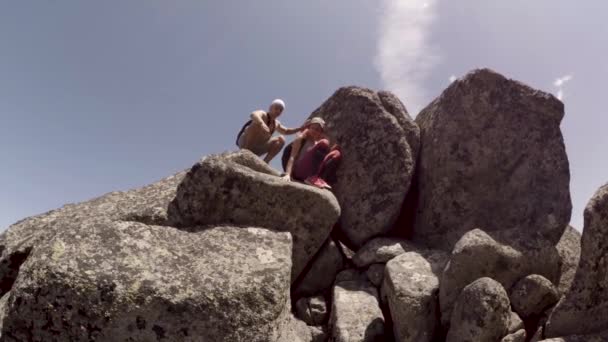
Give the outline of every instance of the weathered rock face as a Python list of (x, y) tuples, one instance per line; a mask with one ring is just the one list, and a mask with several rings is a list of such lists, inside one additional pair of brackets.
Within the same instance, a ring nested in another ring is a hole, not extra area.
[(544, 247), (530, 248), (523, 246), (527, 241), (524, 236), (524, 241), (518, 242), (514, 236), (509, 236), (510, 245), (502, 244), (480, 229), (474, 229), (463, 236), (461, 240), (455, 246), (441, 279), (440, 292), (441, 320), (444, 325), (448, 325), (454, 304), (461, 290), (470, 283), (482, 277), (489, 277), (499, 282), (504, 288), (510, 288), (520, 279), (530, 274), (539, 274), (552, 281), (557, 281), (559, 274), (559, 265), (560, 259), (555, 247), (550, 245)]
[(369, 282), (365, 280), (350, 280), (337, 282), (334, 288), (333, 295), (333, 302), (330, 319), (331, 337), (331, 341), (338, 342), (353, 342), (357, 341), (366, 342), (379, 342), (385, 340), (385, 323), (378, 299), (377, 289)]
[(452, 323), (446, 341), (449, 342), (486, 342), (500, 341), (507, 333), (510, 320), (510, 303), (506, 292), (501, 284), (489, 278), (480, 278), (463, 289), (458, 299), (451, 319)]
[(384, 264), (373, 264), (371, 265), (370, 265), (366, 272), (367, 277), (374, 286), (378, 287), (382, 286), (384, 275), (384, 273), (386, 265)]
[(560, 255), (562, 261), (561, 266), (561, 274), (558, 289), (560, 294), (563, 295), (569, 290), (574, 279), (580, 258), (581, 248), (581, 234), (577, 230), (570, 226), (568, 226), (556, 247)]
[(556, 303), (559, 299), (559, 293), (553, 284), (547, 279), (539, 275), (529, 275), (516, 283), (511, 290), (510, 299), (512, 306), (515, 312), (525, 319), (534, 315), (540, 315), (548, 308)]
[(380, 237), (371, 240), (361, 247), (357, 252), (353, 258), (353, 263), (358, 267), (363, 268), (375, 263), (385, 263), (398, 256), (407, 252), (419, 251), (420, 249), (410, 241), (404, 239), (387, 237)]
[(438, 305), (439, 277), (448, 257), (443, 253), (438, 253), (426, 258), (415, 252), (408, 252), (397, 257), (388, 262), (385, 273), (383, 288), (383, 293), (387, 297), (394, 326), (394, 334), (398, 341), (404, 342), (409, 341), (415, 342), (432, 341), (439, 326), (439, 310)]
[(532, 239), (542, 239), (556, 244), (570, 220), (571, 204), (569, 189), (569, 168), (562, 135), (559, 126), (564, 114), (563, 104), (552, 95), (535, 90), (523, 84), (506, 78), (488, 69), (474, 71), (451, 85), (416, 117), (421, 133), (421, 147), (418, 169), (419, 201), (413, 237), (450, 249), (465, 232), (477, 227), (490, 231), (517, 229)]
[(550, 337), (597, 333), (608, 330), (608, 320), (599, 318), (608, 317), (608, 279), (606, 275), (608, 271), (608, 261), (606, 257), (608, 253), (608, 184), (600, 188), (589, 202), (584, 212), (584, 219), (585, 225), (582, 236), (580, 264), (570, 291), (566, 295), (558, 305), (550, 317), (545, 330), (545, 336)]
[(327, 239), (331, 230), (340, 215), (340, 208), (336, 199), (331, 192), (295, 182), (287, 182), (277, 177), (277, 172), (247, 150), (232, 154), (207, 157), (192, 167), (181, 183), (170, 209), (171, 216), (176, 218), (175, 226), (190, 227), (198, 225), (232, 224), (237, 225), (252, 225), (279, 231), (287, 231), (292, 234), (294, 242), (292, 280), (297, 277)]
[(553, 338), (542, 340), (542, 342), (603, 342), (608, 341), (608, 331), (596, 334), (584, 335), (573, 335), (565, 337)]
[(526, 340), (526, 332), (523, 328), (514, 333), (508, 335), (504, 337), (501, 341), (502, 342), (525, 342)]
[(334, 187), (334, 191), (342, 207), (341, 228), (353, 245), (359, 247), (370, 238), (388, 231), (395, 223), (409, 187), (414, 169), (419, 142), (419, 129), (408, 114), (403, 105), (394, 95), (384, 92), (377, 93), (371, 90), (357, 87), (346, 87), (338, 90), (319, 108), (310, 115), (325, 118), (327, 123), (326, 130), (329, 136), (343, 148), (343, 161), (338, 173), (338, 182)]
[(345, 268), (346, 264), (343, 256), (338, 246), (334, 240), (329, 238), (318, 253), (311, 262), (308, 268), (304, 270), (304, 274), (303, 278), (295, 283), (293, 292), (294, 298), (313, 296), (322, 293), (326, 290), (330, 290), (337, 274)]
[(65, 217), (60, 219), (61, 231), (51, 238), (37, 245), (20, 268), (19, 275), (8, 294), (2, 336), (18, 340), (97, 340), (101, 341), (138, 340), (198, 341), (203, 340), (232, 341), (273, 341), (277, 339), (289, 313), (289, 284), (291, 264), (291, 239), (289, 235), (256, 228), (241, 228), (219, 227), (191, 233), (168, 227), (155, 226), (134, 222), (113, 222), (103, 219), (86, 220), (75, 224)]

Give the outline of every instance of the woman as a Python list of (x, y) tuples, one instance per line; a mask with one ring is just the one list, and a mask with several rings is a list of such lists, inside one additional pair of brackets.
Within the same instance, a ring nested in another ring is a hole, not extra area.
[(308, 122), (303, 133), (298, 136), (291, 145), (291, 149), (289, 156), (284, 166), (286, 174), (284, 177), (289, 180), (293, 179), (299, 181), (322, 188), (331, 189), (331, 186), (327, 182), (335, 182), (335, 173), (341, 160), (341, 153), (337, 144), (330, 148), (329, 141), (324, 134), (325, 122), (322, 118), (315, 117)]

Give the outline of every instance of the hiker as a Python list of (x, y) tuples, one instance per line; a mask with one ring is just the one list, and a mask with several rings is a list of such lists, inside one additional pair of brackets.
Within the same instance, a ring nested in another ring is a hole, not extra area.
[[(285, 143), (285, 139), (283, 135), (291, 135), (302, 131), (304, 127), (290, 129), (283, 126), (277, 119), (281, 115), (285, 108), (285, 102), (279, 99), (275, 99), (271, 104), (268, 111), (258, 110), (254, 111), (251, 115), (251, 119), (243, 127), (237, 136), (237, 146), (241, 149), (245, 149), (249, 150), (260, 157), (266, 154), (264, 161), (268, 163), (280, 152)], [(277, 130), (281, 135), (272, 137)]]
[(325, 122), (322, 118), (314, 117), (304, 125), (305, 129), (284, 152), (283, 159), (283, 166), (285, 170), (285, 179), (301, 181), (321, 188), (332, 189), (328, 183), (335, 183), (335, 173), (341, 161), (341, 152), (338, 144), (330, 148), (330, 143), (324, 133), (325, 126)]

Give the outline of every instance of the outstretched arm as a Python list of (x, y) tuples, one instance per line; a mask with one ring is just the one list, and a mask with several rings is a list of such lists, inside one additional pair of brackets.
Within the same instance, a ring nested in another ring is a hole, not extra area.
[(301, 127), (295, 128), (286, 128), (286, 127), (279, 123), (277, 126), (277, 131), (282, 134), (287, 135), (291, 135), (302, 131), (306, 128), (306, 124), (302, 125)]
[(305, 140), (307, 135), (307, 131), (304, 132), (304, 133), (299, 136), (293, 141), (292, 146), (291, 153), (286, 166), (286, 171), (287, 177), (291, 177), (291, 176), (295, 162), (296, 157), (299, 155), (300, 149), (301, 151), (303, 141)]

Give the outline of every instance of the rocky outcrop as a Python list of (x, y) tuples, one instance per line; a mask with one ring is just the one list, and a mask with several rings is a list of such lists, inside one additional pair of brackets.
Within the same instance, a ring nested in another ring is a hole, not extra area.
[(384, 341), (385, 337), (385, 323), (378, 299), (378, 293), (376, 288), (372, 284), (365, 280), (356, 279), (358, 280), (348, 280), (336, 282), (333, 292), (333, 304), (331, 310), (330, 326), (331, 330), (331, 341), (336, 342), (354, 342), (356, 341), (367, 342)]
[(310, 115), (324, 118), (327, 123), (326, 130), (331, 139), (343, 148), (343, 162), (337, 173), (338, 182), (334, 187), (334, 191), (342, 208), (341, 226), (344, 233), (352, 245), (359, 247), (372, 237), (387, 232), (395, 223), (410, 185), (415, 166), (417, 149), (419, 145), (419, 129), (409, 116), (403, 105), (394, 95), (384, 92), (377, 93), (369, 89), (354, 87), (344, 87), (337, 91), (315, 111)]
[(439, 328), (439, 309), (438, 305), (439, 277), (448, 257), (440, 252), (426, 258), (415, 252), (407, 252), (389, 261), (386, 267), (384, 282), (382, 292), (387, 297), (394, 326), (394, 334), (398, 341), (404, 342), (409, 341), (416, 342), (433, 341)]
[(554, 246), (549, 245), (544, 247), (528, 248), (523, 245), (528, 241), (519, 242), (513, 237), (509, 238), (513, 242), (509, 245), (502, 244), (480, 229), (474, 229), (463, 236), (454, 248), (449, 261), (442, 275), (440, 290), (441, 319), (444, 325), (448, 325), (455, 302), (462, 289), (473, 281), (482, 277), (489, 277), (499, 282), (505, 288), (510, 288), (520, 279), (530, 274), (539, 274), (552, 281), (556, 281), (559, 276), (559, 256)]
[(551, 337), (599, 333), (608, 329), (608, 320), (599, 318), (608, 317), (608, 279), (605, 275), (608, 271), (606, 256), (608, 252), (608, 195), (608, 183), (597, 191), (586, 207), (584, 213), (585, 226), (582, 234), (580, 263), (572, 286), (564, 298), (560, 302), (550, 317), (545, 330), (545, 337)]
[(295, 182), (288, 183), (276, 176), (277, 172), (251, 153), (246, 151), (226, 155), (206, 157), (192, 167), (179, 186), (175, 199), (169, 209), (174, 219), (173, 224), (179, 227), (190, 227), (198, 225), (231, 224), (236, 225), (250, 225), (268, 228), (273, 230), (290, 232), (294, 239), (292, 281), (296, 278), (328, 238), (331, 230), (340, 215), (340, 208), (336, 199), (331, 192)]
[(215, 340), (248, 341), (273, 341), (277, 339), (289, 316), (289, 284), (291, 265), (291, 240), (290, 235), (257, 228), (216, 227), (193, 233), (185, 232), (173, 228), (149, 225), (136, 222), (113, 222), (103, 219), (92, 219), (75, 224), (65, 216), (60, 223), (62, 228), (55, 236), (37, 245), (19, 271), (19, 275), (8, 295), (2, 336), (13, 340), (99, 340), (103, 341), (124, 340), (181, 340), (186, 341)]
[(564, 114), (564, 105), (552, 95), (535, 90), (521, 83), (506, 78), (488, 69), (474, 71), (454, 82), (436, 99), (417, 116), (416, 121), (421, 131), (421, 147), (417, 172), (417, 182), (419, 193), (414, 238), (448, 250), (468, 231), (477, 227), (489, 232), (505, 230), (518, 230), (521, 235), (531, 240), (541, 239), (556, 244), (570, 220), (571, 206), (569, 187), (570, 174), (563, 138), (559, 127)]
[(294, 285), (293, 295), (297, 298), (302, 297), (314, 296), (331, 289), (336, 275), (346, 267), (346, 263), (342, 254), (338, 246), (334, 240), (329, 238), (305, 270), (302, 279), (297, 281)]
[(552, 283), (547, 279), (539, 275), (529, 275), (516, 283), (511, 290), (510, 295), (510, 301), (515, 312), (524, 319), (534, 316), (540, 315), (548, 308), (556, 303), (560, 298), (558, 291)]
[(446, 342), (486, 342), (500, 341), (507, 333), (510, 320), (510, 306), (507, 294), (501, 284), (489, 278), (480, 278), (464, 288), (457, 301), (451, 320), (452, 323), (447, 336)]
[(561, 258), (561, 268), (560, 272), (561, 274), (558, 286), (559, 294), (564, 295), (569, 290), (574, 279), (580, 258), (581, 250), (581, 233), (569, 225), (565, 231), (556, 247)]

